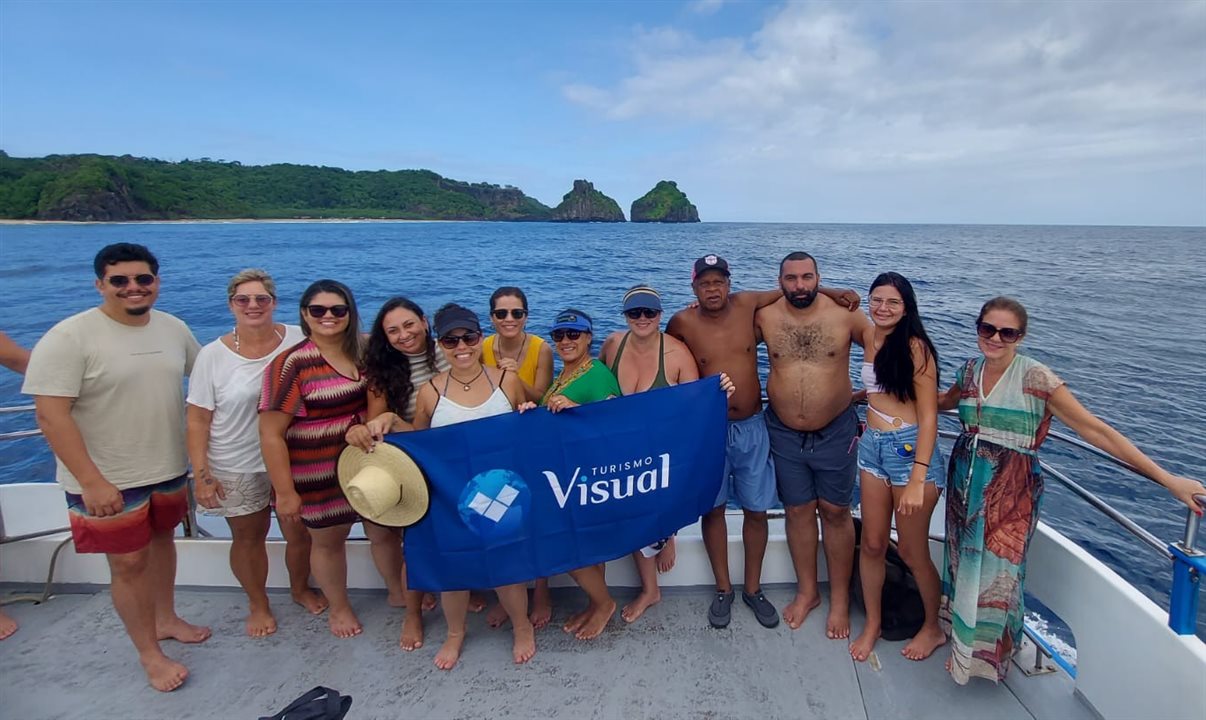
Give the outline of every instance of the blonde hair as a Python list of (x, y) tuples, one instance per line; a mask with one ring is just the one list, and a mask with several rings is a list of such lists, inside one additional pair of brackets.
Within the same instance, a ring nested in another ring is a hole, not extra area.
[(247, 282), (260, 282), (264, 287), (267, 293), (275, 300), (277, 297), (275, 284), (272, 278), (267, 271), (255, 268), (249, 268), (242, 270), (232, 277), (228, 284), (228, 300), (233, 299), (238, 286)]

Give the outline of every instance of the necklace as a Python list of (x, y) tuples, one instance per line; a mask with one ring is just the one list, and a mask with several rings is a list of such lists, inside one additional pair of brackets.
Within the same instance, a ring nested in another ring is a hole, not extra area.
[(584, 363), (567, 374), (563, 371), (545, 394), (544, 399), (550, 398), (557, 394), (562, 393), (565, 389), (589, 370), (593, 364), (593, 359), (588, 358)]
[[(517, 353), (514, 358), (517, 364), (520, 363), (520, 359), (523, 354), (524, 346), (527, 339), (527, 334), (525, 330), (522, 336)], [(501, 351), (501, 341), (496, 347), (495, 354), (501, 359), (506, 357)]]
[(451, 370), (449, 370), (449, 377), (462, 385), (464, 391), (468, 392), (471, 388), (471, 386), (485, 371), (485, 366), (480, 366), (479, 372), (474, 377), (467, 382), (455, 377)]
[[(232, 332), (235, 354), (240, 354), (240, 339), (237, 327), (237, 324)], [(279, 342), (284, 340), (284, 335), (273, 325), (273, 331)]]

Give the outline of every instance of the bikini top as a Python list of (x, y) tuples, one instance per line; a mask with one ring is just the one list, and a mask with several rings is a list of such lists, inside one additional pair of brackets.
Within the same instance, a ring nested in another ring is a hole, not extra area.
[(861, 374), (862, 383), (868, 394), (878, 393), (881, 394), (887, 394), (887, 392), (883, 387), (879, 385), (875, 373), (873, 362), (865, 362), (862, 363)]
[[(446, 381), (444, 392), (439, 394), (430, 422), (432, 428), (450, 425), (471, 420), (500, 415), (515, 410), (502, 388), (501, 376), (499, 385), (495, 387), (486, 372), (487, 381), (493, 386), (493, 392), (484, 402), (476, 406), (465, 406), (446, 396), (448, 382)], [(434, 382), (429, 380), (434, 388)], [(505, 378), (505, 369), (502, 374)]]
[[(669, 387), (671, 386), (665, 374), (664, 355), (664, 334), (659, 332), (659, 358), (658, 371), (652, 383), (648, 389), (655, 389)], [(610, 369), (619, 383), (619, 373), (620, 361), (631, 332), (626, 332), (621, 341)]]

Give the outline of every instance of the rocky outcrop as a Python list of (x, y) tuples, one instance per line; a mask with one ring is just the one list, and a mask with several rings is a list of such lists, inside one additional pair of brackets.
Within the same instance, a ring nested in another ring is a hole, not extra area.
[(630, 217), (632, 222), (688, 223), (700, 221), (697, 209), (679, 189), (674, 181), (663, 180), (647, 193), (632, 204)]
[(593, 184), (585, 180), (575, 180), (572, 190), (564, 196), (562, 201), (552, 212), (550, 220), (560, 222), (625, 222), (625, 217), (617, 202), (594, 188)]

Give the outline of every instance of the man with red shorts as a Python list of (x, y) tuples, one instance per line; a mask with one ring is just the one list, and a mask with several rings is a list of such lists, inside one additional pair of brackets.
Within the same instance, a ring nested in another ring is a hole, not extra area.
[(146, 247), (122, 242), (102, 248), (93, 262), (102, 304), (57, 323), (35, 346), (22, 391), (34, 397), (38, 424), (56, 457), (56, 478), (65, 491), (76, 551), (106, 554), (111, 571), (111, 596), (154, 689), (167, 692), (182, 685), (188, 668), (164, 655), (159, 643), (167, 638), (194, 644), (208, 639), (211, 630), (182, 621), (174, 609), (175, 553), (174, 530), (188, 512), (187, 456), (185, 451), (183, 377), (189, 373), (200, 347), (185, 323), (171, 315), (152, 310), (159, 292), (158, 261)]

